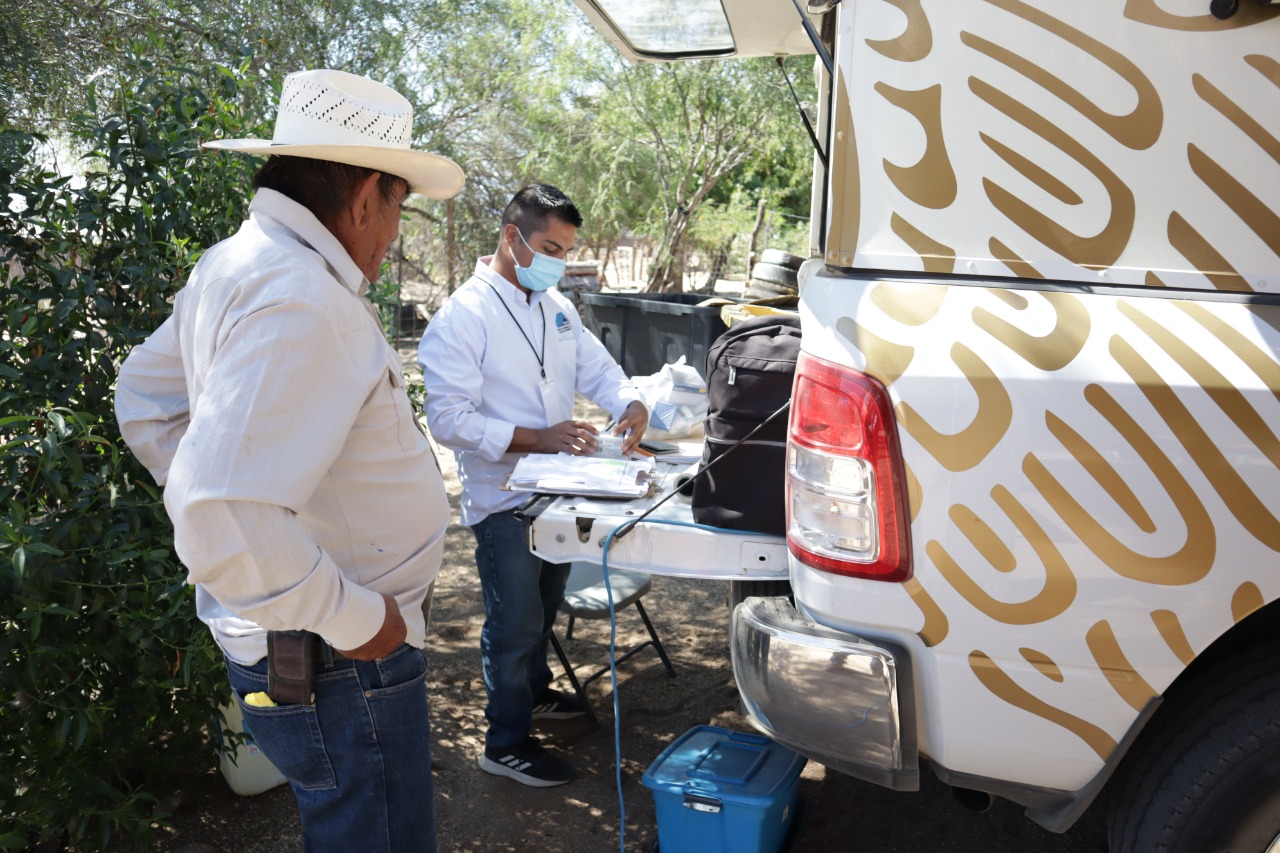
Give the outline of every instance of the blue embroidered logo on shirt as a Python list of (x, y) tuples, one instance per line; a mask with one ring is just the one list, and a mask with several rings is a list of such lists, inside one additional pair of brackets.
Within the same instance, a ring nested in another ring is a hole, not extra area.
[(572, 325), (570, 321), (563, 312), (557, 312), (555, 319), (555, 323), (557, 328), (562, 334), (571, 331)]

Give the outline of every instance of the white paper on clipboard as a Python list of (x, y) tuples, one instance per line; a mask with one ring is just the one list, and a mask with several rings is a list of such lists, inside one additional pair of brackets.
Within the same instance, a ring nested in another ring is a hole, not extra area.
[(653, 458), (622, 459), (576, 456), (561, 453), (556, 455), (542, 454), (528, 454), (519, 460), (506, 485), (510, 491), (602, 497), (633, 498), (642, 496), (647, 493), (654, 466)]

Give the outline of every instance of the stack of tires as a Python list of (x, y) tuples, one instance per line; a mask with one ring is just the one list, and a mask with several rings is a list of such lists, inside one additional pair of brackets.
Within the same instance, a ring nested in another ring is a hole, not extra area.
[(797, 273), (804, 259), (798, 256), (776, 249), (767, 249), (762, 252), (759, 262), (753, 265), (750, 280), (744, 294), (747, 299), (764, 299), (795, 295), (798, 291)]

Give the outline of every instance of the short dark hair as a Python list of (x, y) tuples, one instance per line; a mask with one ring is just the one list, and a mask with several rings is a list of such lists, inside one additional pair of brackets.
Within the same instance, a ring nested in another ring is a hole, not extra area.
[(563, 192), (554, 186), (543, 184), (534, 184), (523, 188), (515, 194), (504, 211), (501, 225), (514, 224), (525, 236), (545, 229), (549, 216), (577, 228), (582, 227), (582, 218), (576, 206)]
[[(378, 170), (330, 161), (291, 156), (270, 156), (254, 175), (253, 189), (267, 188), (280, 192), (308, 209), (326, 226), (332, 226), (343, 207), (348, 203), (359, 184)], [(382, 172), (378, 181), (379, 194), (383, 203), (388, 205), (394, 202), (400, 189), (408, 190), (408, 182), (400, 177)]]

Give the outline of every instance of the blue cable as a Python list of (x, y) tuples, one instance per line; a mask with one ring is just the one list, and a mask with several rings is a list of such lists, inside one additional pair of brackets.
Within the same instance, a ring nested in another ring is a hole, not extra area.
[[(622, 785), (621, 760), (620, 711), (616, 664), (616, 612), (609, 579), (608, 562), (608, 553), (615, 539), (633, 529), (642, 519), (638, 518), (615, 527), (606, 537), (603, 543), (602, 570), (607, 599), (609, 603), (610, 629), (609, 658), (614, 720), (615, 756), (615, 779), (620, 815), (620, 827), (619, 831), (620, 853), (625, 853), (625, 800)], [(732, 530), (697, 523), (663, 519), (644, 519), (648, 523), (695, 528), (712, 532), (747, 536), (758, 535), (750, 531)]]
[[(622, 788), (620, 730), (620, 710), (617, 685), (616, 658), (616, 614), (608, 572), (607, 554), (614, 540), (626, 534), (642, 521), (648, 520), (653, 523), (687, 527), (715, 532), (742, 535), (757, 535), (750, 531), (732, 530), (691, 522), (686, 522), (664, 519), (651, 519), (647, 517), (677, 494), (679, 490), (673, 490), (655, 503), (639, 516), (616, 527), (609, 533), (603, 543), (602, 570), (609, 603), (610, 623), (610, 672), (613, 695), (615, 750), (615, 776), (620, 812), (620, 853), (625, 853), (625, 803)], [(739, 447), (788, 410), (791, 403), (789, 398), (780, 407), (736, 441), (717, 458), (703, 464), (694, 479), (701, 477), (711, 468), (721, 462)]]

